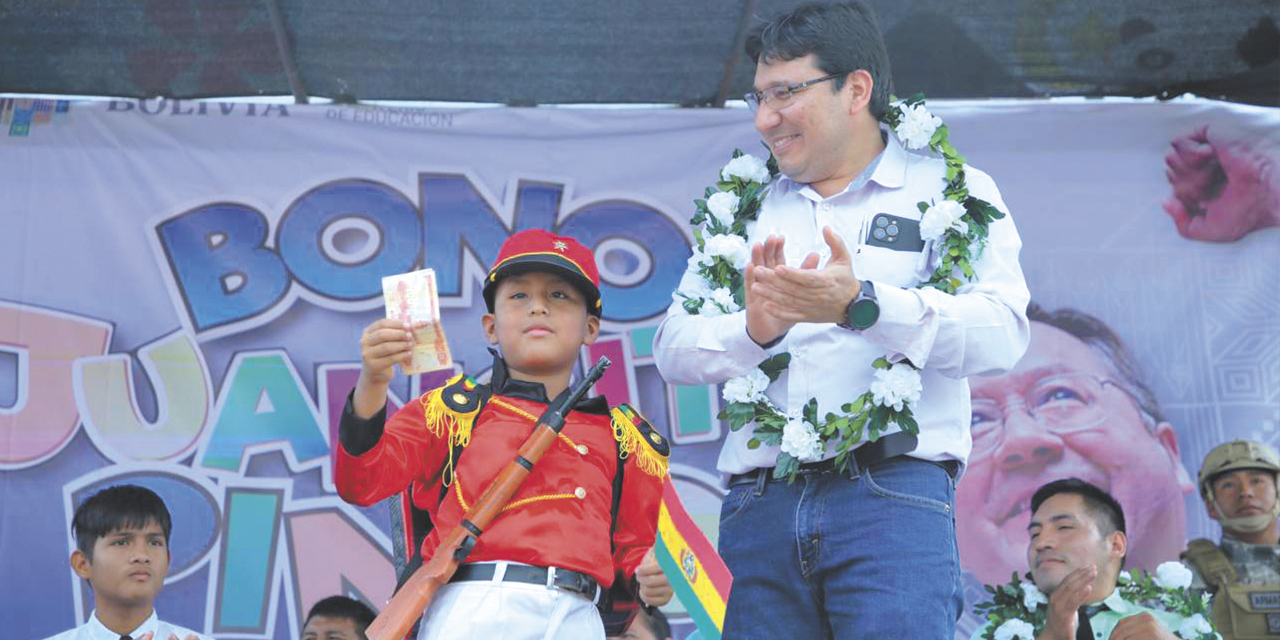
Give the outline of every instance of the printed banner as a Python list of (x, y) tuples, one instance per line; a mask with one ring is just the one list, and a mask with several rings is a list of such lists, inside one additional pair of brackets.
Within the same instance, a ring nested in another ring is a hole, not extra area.
[[(482, 276), (509, 234), (534, 227), (574, 236), (597, 251), (604, 299), (603, 335), (583, 360), (607, 354), (615, 363), (596, 390), (639, 408), (673, 443), (672, 477), (692, 520), (715, 542), (722, 485), (714, 466), (723, 432), (718, 388), (666, 385), (652, 362), (652, 337), (690, 255), (692, 205), (735, 149), (764, 154), (746, 110), (401, 109), (377, 107), (126, 100), (95, 102), (5, 100), (0, 109), (0, 521), (0, 619), (18, 622), (17, 637), (42, 638), (82, 622), (92, 608), (92, 593), (69, 569), (71, 513), (81, 499), (104, 486), (133, 481), (157, 490), (173, 510), (172, 570), (156, 607), (165, 619), (223, 638), (297, 638), (306, 609), (328, 594), (347, 593), (380, 607), (393, 589), (390, 515), (385, 504), (364, 510), (344, 504), (333, 491), (331, 454), (341, 407), (359, 372), (359, 335), (384, 314), (381, 278), (428, 267), (435, 272), (442, 321), (456, 368), (484, 378), (491, 363), (480, 328)], [(972, 606), (980, 585), (1024, 569), (1028, 495), (1046, 481), (1073, 474), (1098, 483), (1116, 494), (1128, 514), (1132, 563), (1150, 567), (1176, 556), (1187, 538), (1218, 534), (1197, 496), (1194, 475), (1209, 448), (1233, 437), (1280, 445), (1280, 255), (1277, 110), (1192, 100), (1166, 103), (1005, 101), (936, 103), (961, 153), (995, 179), (1025, 242), (1021, 260), (1039, 311), (1029, 354), (1010, 375), (973, 379), (976, 447), (957, 492), (957, 532)], [(1081, 419), (1059, 425), (1036, 411), (1055, 375), (1091, 401)], [(397, 406), (452, 375), (448, 369), (396, 380), (392, 401)], [(1166, 173), (1166, 154), (1211, 149), (1205, 173)], [(677, 604), (670, 607), (678, 639), (694, 632), (690, 616)]]

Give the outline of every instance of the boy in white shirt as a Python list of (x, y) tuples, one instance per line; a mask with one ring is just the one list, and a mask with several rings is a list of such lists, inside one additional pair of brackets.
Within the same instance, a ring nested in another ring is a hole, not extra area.
[(133, 485), (120, 485), (105, 489), (85, 500), (75, 511), (72, 526), (78, 548), (70, 555), (70, 564), (77, 575), (88, 581), (94, 594), (95, 610), (85, 624), (54, 636), (47, 640), (213, 640), (207, 636), (159, 620), (153, 605), (169, 569), (171, 521), (169, 511), (160, 497), (149, 489)]

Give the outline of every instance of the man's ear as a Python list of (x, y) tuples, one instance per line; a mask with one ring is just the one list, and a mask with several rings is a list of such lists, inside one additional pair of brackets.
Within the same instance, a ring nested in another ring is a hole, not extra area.
[(583, 344), (588, 346), (594, 343), (599, 338), (600, 330), (600, 318), (592, 314), (588, 314), (587, 321), (586, 334), (583, 340)]
[(1110, 533), (1107, 540), (1108, 546), (1108, 555), (1114, 558), (1118, 563), (1127, 553), (1127, 537), (1125, 533), (1118, 531)]
[(496, 316), (492, 313), (487, 313), (482, 316), (482, 325), (486, 339), (492, 344), (498, 344), (498, 340), (496, 332)]
[(855, 114), (867, 110), (871, 99), (874, 87), (874, 80), (866, 70), (859, 69), (847, 74), (842, 91), (848, 94), (851, 100), (849, 114)]
[(1192, 481), (1189, 473), (1181, 461), (1176, 432), (1169, 422), (1160, 422), (1154, 430), (1153, 434), (1159, 443), (1166, 451), (1175, 470), (1176, 476), (1183, 493), (1190, 493), (1196, 490), (1196, 486)]
[(69, 561), (74, 572), (81, 578), (87, 580), (90, 578), (91, 561), (86, 554), (78, 549), (71, 554)]

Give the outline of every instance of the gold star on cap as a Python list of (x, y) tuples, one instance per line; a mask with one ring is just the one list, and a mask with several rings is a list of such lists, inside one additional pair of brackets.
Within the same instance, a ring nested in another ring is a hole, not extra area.
[(569, 248), (565, 242), (556, 240), (553, 245), (556, 250), (563, 252)]

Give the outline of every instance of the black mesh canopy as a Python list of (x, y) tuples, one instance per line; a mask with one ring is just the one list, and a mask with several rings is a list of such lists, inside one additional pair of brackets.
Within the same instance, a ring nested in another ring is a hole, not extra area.
[[(754, 22), (799, 4), (788, 0), (538, 0), (531, 2), (499, 0), (0, 0), (0, 92), (185, 98), (289, 94), (351, 100), (389, 99), (493, 102), (520, 105), (558, 103), (670, 103), (701, 107), (740, 97), (751, 83), (752, 66), (741, 52), (740, 34)], [(934, 99), (1076, 95), (1169, 96), (1185, 93), (1259, 104), (1280, 106), (1280, 1), (1263, 0), (869, 0), (881, 21), (900, 94), (922, 91)]]

